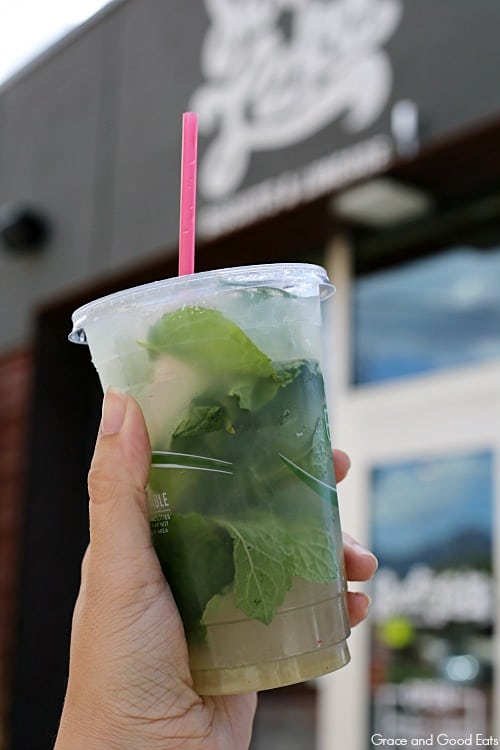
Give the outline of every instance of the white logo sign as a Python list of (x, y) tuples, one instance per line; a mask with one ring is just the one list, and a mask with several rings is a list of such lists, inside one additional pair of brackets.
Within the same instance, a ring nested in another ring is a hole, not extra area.
[(292, 145), (310, 136), (335, 119), (342, 118), (342, 125), (347, 132), (356, 133), (370, 126), (386, 107), (392, 84), (391, 64), (382, 47), (398, 26), (402, 13), (401, 0), (205, 0), (211, 22), (202, 50), (202, 71), (206, 81), (193, 96), (190, 106), (199, 113), (200, 133), (215, 134), (200, 165), (199, 186), (204, 197), (213, 200), (221, 199), (236, 189), (246, 174), (252, 152), (270, 150)]

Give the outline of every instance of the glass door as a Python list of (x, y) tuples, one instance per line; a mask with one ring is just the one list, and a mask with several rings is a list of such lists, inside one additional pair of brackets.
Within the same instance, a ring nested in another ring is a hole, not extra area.
[[(500, 744), (498, 602), (500, 475), (500, 293), (490, 294), (500, 251), (475, 257), (475, 248), (464, 249), (381, 273), (361, 294), (351, 275), (351, 257), (348, 245), (339, 238), (331, 248), (329, 273), (338, 289), (332, 316), (332, 363), (335, 386), (330, 395), (335, 444), (349, 452), (354, 462), (350, 474), (339, 490), (343, 528), (374, 549), (380, 559), (379, 570), (369, 592), (374, 600), (369, 621), (355, 630), (351, 638), (352, 665), (319, 681), (319, 750), (338, 746), (361, 750), (383, 745), (382, 740), (407, 739), (407, 744), (435, 747), (458, 740), (476, 746)], [(360, 305), (366, 305), (364, 320), (360, 320)], [(430, 297), (424, 295), (437, 277)], [(355, 350), (362, 337), (362, 352)]]
[(475, 450), (389, 463), (373, 467), (370, 479), (370, 490), (372, 547), (379, 558), (379, 572), (374, 582), (370, 656), (370, 736), (384, 738), (426, 739), (439, 746), (439, 740), (474, 738), (471, 746), (478, 745), (477, 739), (493, 736), (493, 715), (492, 696), (494, 667), (493, 638), (495, 592), (493, 574), (494, 453), (490, 450)]

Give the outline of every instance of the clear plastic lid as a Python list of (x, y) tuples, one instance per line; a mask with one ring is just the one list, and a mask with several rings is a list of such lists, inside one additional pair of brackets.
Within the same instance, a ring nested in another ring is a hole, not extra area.
[(319, 296), (321, 300), (325, 300), (335, 292), (335, 288), (329, 280), (325, 269), (317, 265), (305, 263), (276, 263), (226, 268), (166, 279), (135, 287), (109, 295), (88, 303), (76, 310), (72, 316), (73, 329), (69, 336), (70, 341), (81, 344), (87, 344), (85, 327), (98, 319), (111, 318), (122, 312), (161, 304), (168, 300), (179, 305), (196, 303), (198, 297), (240, 288), (267, 287), (281, 290), (298, 297)]

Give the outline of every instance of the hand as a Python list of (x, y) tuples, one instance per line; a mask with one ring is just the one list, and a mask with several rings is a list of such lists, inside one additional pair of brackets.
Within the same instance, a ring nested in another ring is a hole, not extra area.
[[(145, 488), (150, 468), (150, 444), (141, 410), (135, 400), (112, 388), (105, 396), (103, 415), (89, 478), (90, 508), (90, 542), (82, 566), (82, 582), (73, 617), (68, 688), (55, 750), (169, 750), (175, 748), (186, 750), (239, 750), (248, 747), (256, 702), (255, 693), (201, 698), (193, 689), (182, 622), (151, 543)], [(376, 569), (376, 558), (345, 535), (345, 555), (347, 574), (351, 580), (367, 580)], [(366, 617), (369, 601), (363, 593), (348, 593), (348, 605), (351, 624), (355, 625)], [(340, 451), (334, 451), (337, 478), (342, 480), (349, 467), (349, 458)]]

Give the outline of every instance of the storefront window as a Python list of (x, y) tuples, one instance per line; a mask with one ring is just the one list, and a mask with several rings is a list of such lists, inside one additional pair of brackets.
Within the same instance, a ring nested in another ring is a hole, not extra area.
[(354, 383), (358, 385), (390, 380), (464, 365), (500, 359), (500, 247), (482, 251), (469, 247), (459, 247), (425, 258), (359, 277), (354, 288)]
[(493, 455), (488, 451), (376, 467), (372, 474), (372, 545), (381, 562), (374, 584), (374, 602), (371, 662), (371, 733), (387, 739), (404, 738), (439, 747), (438, 736), (474, 740), (468, 744), (480, 746), (475, 735), (487, 738), (492, 734), (493, 641), (495, 598), (493, 571)]

